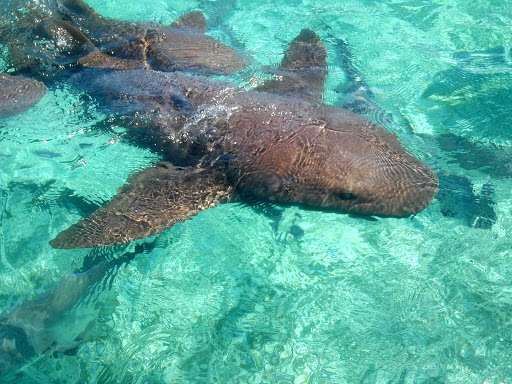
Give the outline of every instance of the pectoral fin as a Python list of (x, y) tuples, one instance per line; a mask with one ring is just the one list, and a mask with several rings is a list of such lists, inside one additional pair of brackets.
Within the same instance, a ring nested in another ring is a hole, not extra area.
[(299, 35), (291, 42), (276, 72), (277, 78), (271, 79), (255, 89), (262, 91), (278, 94), (291, 95), (309, 99), (315, 101), (321, 99), (322, 94), (327, 72), (326, 57), (327, 59), (327, 50), (316, 33), (308, 29), (303, 29)]
[(172, 23), (171, 24), (172, 27), (186, 29), (200, 33), (205, 33), (207, 28), (206, 20), (205, 16), (202, 12), (198, 11), (193, 11), (183, 15)]
[(128, 180), (129, 185), (123, 186), (112, 200), (89, 216), (59, 234), (50, 243), (51, 247), (68, 249), (75, 248), (86, 248), (127, 243), (133, 240), (152, 236), (177, 223), (182, 222), (197, 214), (201, 211), (214, 206), (218, 203), (227, 202), (232, 198), (232, 188), (227, 184), (223, 173), (192, 168), (178, 169), (167, 163), (162, 163), (158, 166), (148, 168), (132, 176)]

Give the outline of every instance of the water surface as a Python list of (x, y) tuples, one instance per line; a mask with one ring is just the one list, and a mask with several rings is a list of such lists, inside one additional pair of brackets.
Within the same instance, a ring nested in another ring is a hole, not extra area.
[[(48, 240), (111, 198), (130, 174), (158, 161), (158, 154), (125, 140), (123, 130), (99, 129), (103, 117), (85, 95), (64, 84), (55, 84), (39, 104), (22, 114), (0, 122), (0, 309), (7, 312), (23, 301), (36, 297), (64, 277), (80, 269), (86, 260), (119, 256), (141, 244), (150, 244), (75, 307), (62, 323), (63, 333), (87, 327), (77, 319), (92, 312), (94, 320), (80, 345), (70, 352), (43, 355), (23, 367), (8, 383), (405, 383), (508, 383), (512, 378), (512, 234), (510, 162), (512, 158), (512, 8), (507, 0), (469, 2), (460, 0), (418, 1), (254, 1), (176, 1), (88, 0), (89, 4), (105, 17), (170, 23), (186, 11), (202, 10), (210, 21), (209, 35), (242, 49), (255, 59), (253, 66), (233, 79), (248, 87), (264, 79), (263, 67), (277, 65), (288, 44), (305, 26), (318, 32), (329, 52), (329, 74), (323, 101), (340, 106), (345, 100), (346, 77), (340, 58), (340, 40), (348, 42), (355, 69), (364, 76), (376, 104), (393, 116), (384, 124), (398, 134), (407, 148), (437, 171), (466, 178), (477, 196), (485, 184), (492, 185), (496, 222), (489, 230), (470, 227), (464, 214), (448, 216), (440, 198), (412, 219), (364, 219), (338, 214), (289, 208), (226, 204), (205, 212), (156, 236), (130, 245), (101, 251), (51, 249)], [(443, 146), (437, 139), (443, 135), (458, 138)]]

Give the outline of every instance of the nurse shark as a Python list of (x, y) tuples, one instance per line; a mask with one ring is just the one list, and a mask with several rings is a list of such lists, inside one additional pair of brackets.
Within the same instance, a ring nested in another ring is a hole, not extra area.
[(355, 214), (391, 217), (405, 217), (416, 214), (428, 206), (439, 188), (436, 174), (404, 149), (394, 134), (349, 111), (320, 103), (321, 89), (327, 72), (326, 61), (327, 53), (318, 36), (306, 28), (290, 44), (278, 69), (278, 76), (251, 90), (240, 89), (235, 84), (181, 73), (167, 73), (144, 69), (85, 69), (70, 79), (70, 83), (87, 91), (110, 116), (111, 121), (150, 137), (162, 148), (167, 160), (131, 176), (109, 203), (59, 234), (49, 243), (55, 248), (76, 248), (120, 244), (154, 235), (219, 203), (243, 201), (266, 201)]
[(28, 4), (20, 9), (12, 9), (12, 17), (0, 19), (0, 43), (8, 47), (8, 58), (16, 72), (33, 76), (39, 76), (42, 81), (55, 77), (59, 78), (71, 72), (66, 70), (78, 63), (86, 67), (121, 68), (148, 68), (164, 71), (185, 71), (207, 74), (230, 74), (248, 65), (248, 60), (236, 50), (205, 34), (207, 28), (205, 15), (198, 11), (186, 13), (169, 25), (162, 24), (125, 21), (106, 18), (96, 12), (82, 0), (49, 0), (43, 4)]
[(167, 161), (133, 175), (108, 204), (59, 234), (50, 244), (57, 248), (77, 248), (119, 244), (154, 235), (219, 203), (245, 201), (268, 201), (363, 215), (406, 217), (418, 213), (429, 205), (438, 188), (438, 179), (432, 171), (404, 149), (394, 134), (347, 110), (320, 103), (327, 70), (327, 52), (319, 37), (311, 30), (305, 29), (292, 41), (273, 77), (251, 91), (240, 89), (234, 84), (186, 74), (181, 71), (201, 73), (230, 73), (248, 64), (230, 49), (219, 49), (222, 44), (202, 34), (205, 28), (204, 17), (198, 12), (188, 13), (170, 26), (142, 24), (105, 19), (80, 0), (63, 0), (57, 4), (56, 18), (50, 19), (45, 30), (50, 39), (55, 31), (71, 37), (71, 42), (80, 46), (77, 63), (65, 78), (67, 82), (88, 92), (109, 115), (109, 120), (150, 137), (162, 148)]

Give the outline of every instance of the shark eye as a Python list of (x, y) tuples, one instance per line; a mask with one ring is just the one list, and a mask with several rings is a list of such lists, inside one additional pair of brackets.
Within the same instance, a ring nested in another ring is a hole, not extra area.
[(341, 200), (352, 200), (356, 199), (356, 196), (352, 194), (344, 192), (340, 192), (342, 193), (337, 193), (336, 196)]

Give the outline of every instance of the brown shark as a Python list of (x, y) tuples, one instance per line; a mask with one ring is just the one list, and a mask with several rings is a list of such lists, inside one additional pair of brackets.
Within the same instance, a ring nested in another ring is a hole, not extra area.
[[(355, 214), (400, 217), (414, 215), (428, 206), (437, 191), (438, 181), (436, 174), (405, 150), (394, 134), (349, 111), (316, 102), (310, 93), (300, 98), (300, 89), (307, 89), (307, 84), (317, 85), (327, 68), (317, 64), (325, 61), (326, 51), (313, 31), (305, 30), (291, 44), (280, 69), (289, 80), (279, 83), (273, 79), (256, 90), (248, 91), (239, 89), (233, 84), (180, 73), (166, 73), (147, 70), (84, 70), (75, 80), (76, 86), (82, 86), (129, 128), (142, 129), (162, 145), (171, 163), (162, 163), (133, 175), (108, 204), (59, 234), (50, 244), (57, 248), (77, 248), (119, 244), (156, 234), (216, 204), (244, 199), (270, 201)], [(314, 54), (320, 61), (308, 56), (306, 52)], [(307, 68), (309, 62), (313, 63), (311, 72)]]
[(149, 68), (162, 71), (174, 71), (179, 70), (207, 74), (229, 74), (248, 65), (248, 60), (234, 49), (206, 35), (206, 18), (199, 10), (185, 14), (169, 25), (153, 23), (140, 23), (104, 18), (81, 0), (49, 1), (47, 6), (31, 4), (24, 10), (12, 9), (13, 16), (0, 18), (0, 43), (8, 47), (8, 60), (15, 71), (37, 77), (44, 80), (67, 74), (63, 69), (74, 66), (78, 63), (86, 67), (113, 68)]
[(203, 13), (196, 11), (187, 13), (169, 25), (165, 25), (153, 23), (137, 23), (106, 18), (97, 13), (94, 9), (81, 0), (62, 0), (60, 9), (61, 17), (66, 19), (88, 37), (99, 50), (80, 60), (81, 64), (89, 67), (114, 68), (149, 68), (161, 71), (183, 70), (202, 73), (228, 74), (243, 68), (248, 65), (248, 61), (234, 49), (206, 35), (206, 19)]

